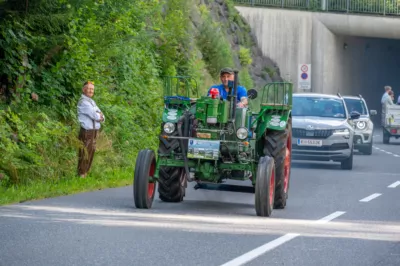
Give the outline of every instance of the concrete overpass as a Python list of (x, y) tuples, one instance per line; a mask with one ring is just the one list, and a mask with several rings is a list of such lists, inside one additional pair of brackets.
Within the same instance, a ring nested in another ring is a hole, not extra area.
[[(364, 14), (353, 14), (354, 10), (355, 0), (317, 0), (318, 4), (316, 11), (308, 11), (310, 5), (302, 10), (294, 10), (273, 7), (274, 5), (279, 7), (284, 0), (235, 0), (235, 4), (254, 4), (254, 6), (236, 6), (236, 8), (249, 24), (256, 37), (258, 43), (264, 54), (276, 62), (283, 78), (288, 77), (295, 85), (295, 91), (304, 91), (296, 86), (300, 80), (299, 69), (299, 64), (311, 64), (311, 91), (327, 93), (362, 94), (371, 109), (380, 110), (380, 99), (384, 91), (383, 87), (388, 84), (394, 89), (396, 100), (400, 92), (400, 15), (400, 7), (395, 6), (387, 7), (390, 0), (375, 0), (380, 5), (373, 5), (377, 8), (362, 9)], [(310, 0), (286, 0), (286, 5), (299, 3), (303, 5), (309, 4)], [(346, 4), (343, 8), (338, 4), (335, 10), (343, 13), (333, 13), (328, 9), (333, 7), (333, 2)], [(364, 2), (360, 0), (356, 3)]]

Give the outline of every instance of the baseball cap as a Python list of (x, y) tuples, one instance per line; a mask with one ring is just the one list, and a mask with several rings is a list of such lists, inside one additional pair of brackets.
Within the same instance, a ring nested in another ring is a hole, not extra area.
[(225, 73), (234, 74), (234, 72), (232, 68), (226, 67), (224, 69), (223, 67), (220, 71), (220, 75), (224, 74)]

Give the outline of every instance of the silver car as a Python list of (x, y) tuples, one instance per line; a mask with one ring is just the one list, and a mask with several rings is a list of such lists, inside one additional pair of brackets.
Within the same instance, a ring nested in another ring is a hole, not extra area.
[(352, 120), (360, 118), (360, 113), (352, 113), (349, 115), (343, 98), (339, 94), (335, 95), (312, 93), (293, 93), (292, 121), (292, 159), (297, 160), (326, 161), (333, 161), (341, 163), (341, 168), (351, 170), (353, 166), (353, 150), (354, 124)]
[(343, 96), (348, 112), (356, 111), (360, 113), (360, 118), (355, 120), (354, 121), (355, 134), (354, 139), (355, 149), (364, 154), (371, 155), (373, 146), (373, 137), (374, 125), (370, 118), (370, 116), (378, 114), (376, 110), (371, 110), (369, 111), (366, 103), (360, 94), (359, 96)]

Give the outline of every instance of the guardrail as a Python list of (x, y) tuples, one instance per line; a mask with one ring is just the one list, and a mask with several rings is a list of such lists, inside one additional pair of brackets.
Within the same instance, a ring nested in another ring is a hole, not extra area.
[(339, 12), (352, 13), (360, 13), (389, 16), (400, 16), (400, 0), (231, 0), (236, 4), (255, 6), (276, 7), (282, 8), (299, 9), (311, 11)]

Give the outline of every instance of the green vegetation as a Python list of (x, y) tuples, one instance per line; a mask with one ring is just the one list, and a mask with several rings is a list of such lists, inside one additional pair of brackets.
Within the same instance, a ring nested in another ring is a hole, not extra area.
[[(9, 0), (0, 3), (0, 8), (6, 11), (0, 22), (0, 62), (1, 83), (7, 85), (8, 97), (3, 90), (0, 104), (0, 204), (60, 195), (95, 189), (131, 184), (137, 152), (144, 148), (156, 148), (162, 104), (162, 75), (191, 75), (196, 79), (203, 95), (212, 83), (218, 82), (218, 70), (226, 65), (234, 66), (237, 58), (242, 65), (236, 65), (241, 71), (240, 82), (249, 89), (253, 87), (253, 81), (249, 73), (252, 56), (249, 49), (252, 44), (248, 27), (233, 8), (231, 0), (227, 1), (229, 12), (228, 22), (215, 21), (212, 15), (212, 5), (205, 6), (200, 0), (82, 0), (78, 1), (52, 0), (36, 0), (24, 1)], [(79, 179), (76, 174), (79, 125), (76, 114), (76, 105), (81, 93), (82, 83), (88, 80), (95, 81), (95, 100), (105, 115), (107, 121), (103, 124), (91, 172), (87, 179)], [(241, 27), (238, 36), (241, 49), (235, 50), (225, 28), (234, 22)]]

